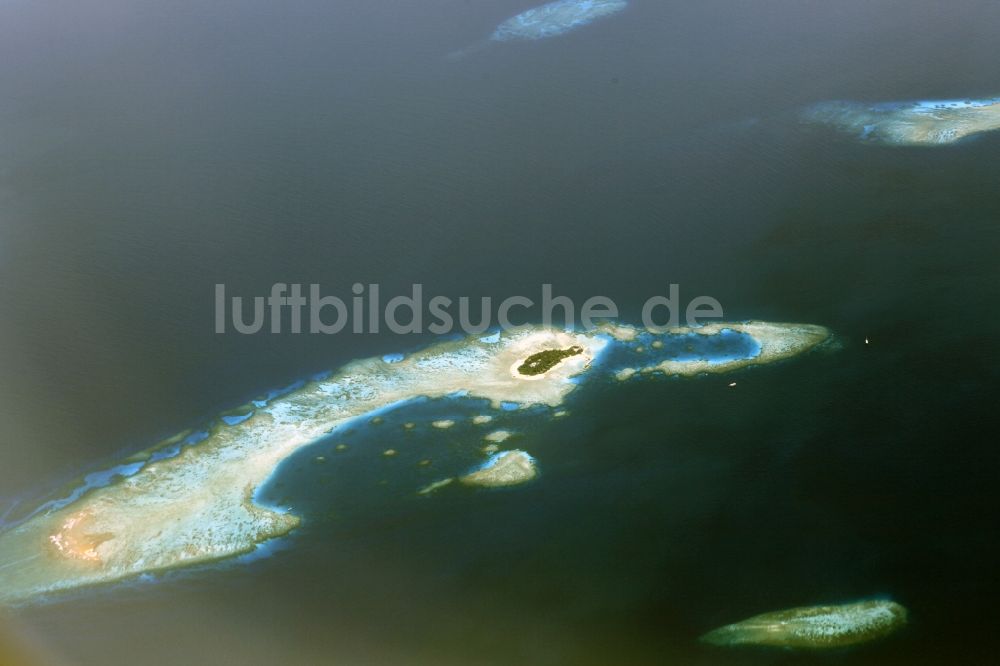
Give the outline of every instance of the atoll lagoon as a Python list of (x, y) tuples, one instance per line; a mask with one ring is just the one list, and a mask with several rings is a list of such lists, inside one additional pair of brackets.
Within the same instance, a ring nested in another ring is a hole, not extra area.
[[(819, 326), (749, 322), (713, 325), (654, 334), (627, 326), (606, 326), (582, 333), (532, 326), (504, 333), (493, 343), (474, 338), (443, 342), (386, 363), (382, 357), (355, 361), (341, 369), (257, 401), (236, 419), (222, 418), (208, 431), (171, 439), (166, 447), (138, 453), (112, 474), (92, 475), (64, 500), (51, 502), (0, 534), (0, 601), (19, 604), (45, 593), (122, 579), (153, 571), (212, 561), (252, 551), (260, 544), (295, 529), (301, 518), (287, 510), (258, 501), (258, 492), (283, 460), (310, 444), (359, 422), (378, 428), (388, 412), (417, 399), (482, 399), (500, 414), (517, 412), (529, 419), (536, 409), (557, 409), (586, 376), (601, 374), (612, 378), (622, 372), (621, 362), (642, 358), (645, 364), (639, 372), (686, 376), (733, 371), (749, 365), (769, 363), (803, 353), (830, 339), (830, 331)], [(484, 435), (493, 457), (482, 467), (459, 477), (461, 485), (475, 487), (515, 485), (535, 477), (535, 461), (527, 451), (498, 451), (498, 445), (512, 435), (504, 428)], [(395, 460), (402, 450), (386, 434), (380, 457)], [(454, 418), (436, 418), (429, 424), (443, 435), (456, 425)], [(639, 355), (634, 351), (637, 340), (650, 348)], [(491, 420), (481, 413), (472, 421), (483, 425)], [(468, 445), (481, 446), (481, 433)], [(405, 438), (408, 428), (391, 430)], [(517, 371), (527, 363), (528, 374)]]
[(977, 100), (940, 100), (867, 104), (858, 102), (840, 101), (825, 102), (811, 106), (803, 112), (803, 121), (829, 126), (852, 135), (859, 140), (892, 145), (929, 146), (950, 144), (973, 135), (1000, 129), (1000, 97)]
[(750, 645), (802, 649), (824, 649), (845, 647), (878, 639), (889, 635), (906, 624), (907, 610), (893, 601), (871, 600), (840, 605), (801, 607), (758, 615), (711, 631), (702, 637), (703, 642), (721, 646), (739, 646)]
[(612, 350), (612, 363), (616, 364), (616, 379), (625, 380), (639, 374), (661, 373), (670, 376), (693, 376), (705, 373), (722, 373), (753, 365), (764, 364), (790, 357), (829, 341), (829, 330), (819, 326), (747, 322), (739, 324), (712, 324), (696, 328), (681, 328), (654, 337), (645, 332), (638, 339), (649, 338), (649, 350), (641, 345), (634, 347), (623, 346)]

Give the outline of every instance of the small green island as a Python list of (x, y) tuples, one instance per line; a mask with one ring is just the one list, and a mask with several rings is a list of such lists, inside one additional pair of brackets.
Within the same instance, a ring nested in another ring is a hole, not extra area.
[(544, 374), (553, 368), (566, 358), (581, 354), (584, 351), (582, 347), (575, 345), (565, 349), (550, 349), (539, 352), (527, 357), (521, 365), (517, 368), (517, 372), (523, 375), (534, 376)]

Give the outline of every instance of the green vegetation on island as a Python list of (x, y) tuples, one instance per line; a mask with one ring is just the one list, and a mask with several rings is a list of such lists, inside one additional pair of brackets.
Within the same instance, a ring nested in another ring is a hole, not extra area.
[(581, 354), (584, 351), (582, 347), (574, 345), (566, 349), (555, 349), (545, 350), (534, 354), (526, 358), (522, 364), (517, 368), (518, 373), (529, 376), (534, 376), (544, 374), (553, 368), (566, 358)]

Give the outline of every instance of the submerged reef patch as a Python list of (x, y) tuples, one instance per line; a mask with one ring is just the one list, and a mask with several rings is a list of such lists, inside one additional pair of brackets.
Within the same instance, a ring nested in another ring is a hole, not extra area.
[(421, 488), (417, 492), (418, 495), (429, 495), (440, 489), (449, 485), (454, 482), (454, 478), (449, 477), (441, 480), (435, 481)]
[(620, 370), (615, 373), (615, 378), (620, 381), (625, 381), (635, 376), (638, 371), (635, 368), (627, 367)]
[(1000, 129), (1000, 97), (978, 100), (948, 100), (901, 102), (870, 104), (845, 101), (824, 102), (807, 108), (802, 115), (804, 122), (830, 126), (868, 142), (905, 146), (930, 146), (950, 144), (969, 136)]
[(725, 646), (752, 645), (804, 649), (824, 649), (844, 647), (883, 638), (906, 624), (907, 610), (893, 601), (871, 600), (840, 605), (801, 607), (758, 615), (745, 620), (716, 629), (702, 636), (701, 641), (714, 645)]
[(494, 454), (481, 468), (459, 478), (460, 482), (465, 485), (484, 487), (503, 487), (517, 485), (528, 482), (537, 476), (537, 467), (533, 458), (524, 451), (513, 450)]
[(450, 54), (450, 59), (459, 59), (483, 49), (494, 43), (525, 40), (537, 40), (558, 36), (602, 18), (624, 10), (628, 4), (626, 0), (557, 0), (529, 9), (506, 20), (498, 25), (489, 38), (465, 49)]
[(490, 37), (495, 41), (524, 40), (536, 40), (560, 35), (590, 23), (595, 20), (621, 11), (627, 7), (626, 0), (557, 0), (552, 2), (527, 10), (501, 23)]

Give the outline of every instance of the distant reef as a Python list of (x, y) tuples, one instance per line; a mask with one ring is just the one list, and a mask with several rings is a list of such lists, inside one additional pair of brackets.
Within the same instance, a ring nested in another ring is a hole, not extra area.
[(825, 649), (845, 647), (883, 638), (906, 624), (908, 611), (896, 602), (881, 600), (870, 600), (840, 605), (802, 607), (762, 614), (713, 630), (702, 637), (703, 642), (721, 646), (741, 646), (750, 645), (802, 649)]
[(805, 122), (830, 126), (863, 141), (902, 146), (934, 146), (950, 144), (973, 135), (1000, 129), (1000, 97), (983, 99), (914, 101), (870, 104), (846, 101), (831, 101), (813, 105), (805, 110), (802, 117)]

